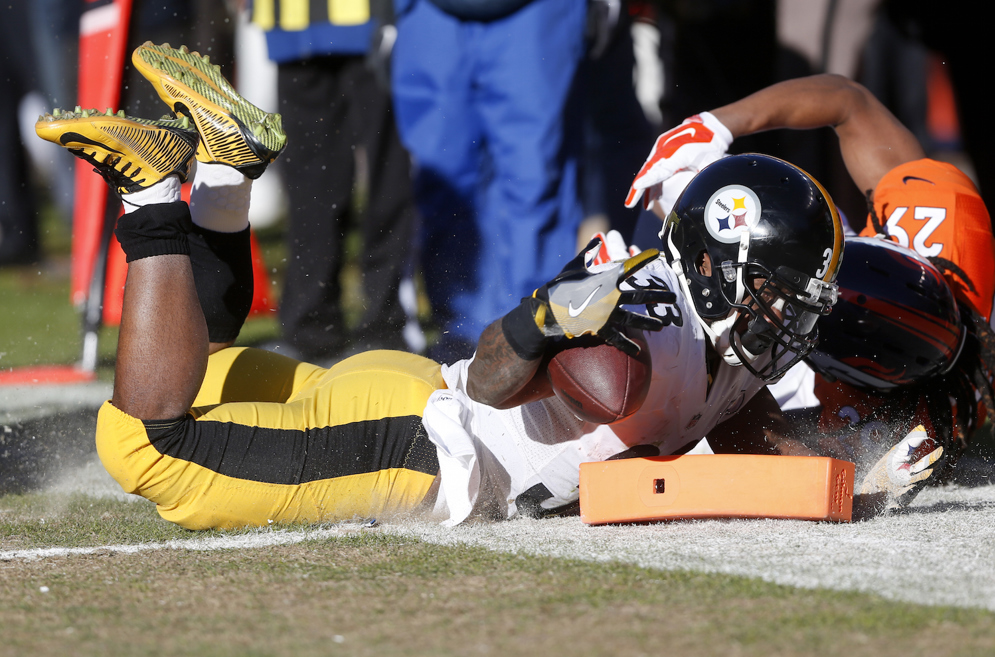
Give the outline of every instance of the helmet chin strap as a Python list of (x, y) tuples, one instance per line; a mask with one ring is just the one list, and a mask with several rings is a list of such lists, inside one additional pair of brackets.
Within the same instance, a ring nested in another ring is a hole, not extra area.
[[(734, 309), (724, 318), (717, 320), (701, 320), (703, 328), (714, 348), (727, 364), (734, 366), (743, 365), (740, 357), (733, 348), (733, 340), (740, 341), (733, 329), (741, 314), (739, 310)], [(746, 354), (752, 355), (740, 345), (740, 349)]]
[[(763, 353), (755, 355), (743, 345), (742, 337), (733, 330), (735, 325), (742, 315), (741, 311), (734, 308), (725, 318), (709, 321), (702, 321), (703, 327), (713, 346), (727, 364), (738, 366), (742, 365), (742, 357), (733, 346), (734, 340), (739, 351), (751, 363), (757, 360)], [(741, 303), (746, 295), (745, 283), (743, 279), (744, 267), (737, 267), (735, 271), (736, 293), (735, 303)], [(747, 262), (749, 252), (750, 238), (749, 230), (740, 234), (740, 242), (737, 256), (739, 263)], [(729, 275), (724, 269), (721, 275), (731, 282)], [(712, 268), (721, 267), (721, 263), (713, 263)]]
[(726, 317), (716, 320), (705, 320), (698, 313), (693, 298), (688, 281), (679, 260), (674, 260), (670, 265), (677, 277), (685, 298), (689, 300), (690, 309), (713, 347), (726, 363), (733, 366), (741, 366), (742, 362), (734, 350), (732, 344), (733, 327), (740, 317), (740, 311), (733, 308)]
[(755, 354), (745, 347), (741, 335), (733, 330), (735, 325), (742, 315), (741, 311), (733, 309), (726, 317), (718, 320), (703, 320), (698, 318), (713, 347), (726, 363), (733, 366), (742, 366), (744, 359), (751, 364), (755, 362), (765, 354), (767, 349), (762, 350), (760, 354)]
[[(733, 329), (742, 312), (734, 307), (726, 317), (715, 320), (705, 320), (698, 314), (693, 295), (682, 266), (680, 254), (672, 239), (673, 232), (666, 229), (670, 226), (666, 223), (658, 235), (666, 244), (671, 256), (668, 264), (676, 274), (684, 296), (689, 302), (690, 309), (715, 350), (728, 365), (735, 366), (742, 366), (742, 360), (733, 347), (733, 339), (737, 339), (737, 345), (751, 362), (760, 357), (743, 348)], [(748, 254), (750, 237), (748, 232), (744, 232), (741, 236), (738, 257), (744, 263)], [(737, 277), (737, 303), (745, 294), (745, 285), (742, 279), (742, 268), (738, 268)], [(713, 268), (719, 263), (712, 263)]]

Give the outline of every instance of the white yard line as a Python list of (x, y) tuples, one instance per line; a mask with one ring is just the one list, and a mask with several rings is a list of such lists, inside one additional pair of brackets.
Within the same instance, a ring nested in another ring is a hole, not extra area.
[(0, 561), (35, 560), (47, 558), (109, 553), (130, 554), (161, 550), (179, 550), (208, 551), (261, 548), (299, 543), (308, 540), (321, 540), (353, 534), (369, 527), (369, 523), (343, 523), (332, 526), (298, 531), (276, 530), (261, 530), (252, 533), (229, 536), (214, 536), (201, 538), (179, 539), (156, 543), (122, 544), (85, 547), (55, 547), (0, 551)]
[(653, 569), (692, 571), (746, 576), (795, 587), (859, 591), (919, 604), (979, 607), (995, 611), (995, 485), (978, 488), (950, 487), (922, 492), (913, 509), (903, 514), (849, 525), (784, 520), (679, 522), (637, 526), (586, 527), (575, 518), (478, 524), (448, 529), (428, 524), (411, 524), (389, 529), (434, 543), (475, 545), (498, 551), (605, 562), (616, 561)]

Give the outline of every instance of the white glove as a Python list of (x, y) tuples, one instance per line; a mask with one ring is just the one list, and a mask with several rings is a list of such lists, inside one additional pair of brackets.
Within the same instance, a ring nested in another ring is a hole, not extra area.
[(860, 491), (861, 495), (883, 495), (883, 510), (906, 507), (923, 487), (934, 470), (930, 467), (939, 460), (944, 452), (942, 446), (937, 448), (913, 462), (913, 457), (919, 447), (929, 439), (923, 426), (919, 425), (889, 451), (875, 464), (864, 478)]
[[(733, 140), (733, 134), (717, 119), (707, 111), (684, 120), (679, 126), (664, 133), (658, 137), (646, 161), (634, 179), (625, 202), (626, 207), (633, 208), (648, 188), (654, 188), (645, 196), (643, 205), (647, 209), (652, 209), (654, 203), (666, 196), (672, 196), (671, 208), (679, 194), (694, 175), (704, 167), (724, 156)], [(671, 177), (680, 172), (690, 174), (670, 182)], [(670, 186), (677, 189), (676, 194), (670, 193)]]
[(634, 245), (630, 246), (626, 246), (624, 240), (618, 231), (611, 230), (606, 234), (599, 232), (592, 235), (591, 239), (600, 239), (601, 245), (589, 266), (602, 265), (611, 262), (623, 261), (640, 253), (641, 249)]

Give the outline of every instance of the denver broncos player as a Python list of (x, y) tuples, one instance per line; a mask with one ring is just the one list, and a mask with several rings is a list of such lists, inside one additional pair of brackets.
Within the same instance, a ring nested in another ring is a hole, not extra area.
[[(781, 82), (729, 105), (690, 118), (677, 127), (661, 135), (630, 189), (626, 203), (632, 208), (640, 198), (659, 215), (697, 169), (723, 156), (736, 137), (777, 128), (805, 129), (831, 126), (836, 131), (844, 161), (852, 178), (868, 198), (869, 218), (862, 235), (885, 237), (926, 257), (943, 273), (963, 311), (969, 339), (956, 368), (961, 372), (956, 389), (943, 388), (960, 399), (952, 414), (933, 405), (934, 420), (947, 430), (930, 434), (949, 448), (963, 447), (967, 432), (979, 423), (966, 419), (973, 416), (974, 396), (982, 399), (989, 415), (994, 411), (988, 381), (995, 359), (995, 341), (990, 330), (995, 289), (995, 247), (989, 214), (972, 182), (954, 166), (928, 159), (915, 137), (861, 85), (840, 76), (821, 75)], [(861, 385), (853, 386), (855, 379), (829, 370), (818, 380), (802, 365), (775, 387), (775, 393), (785, 409), (818, 406), (846, 409), (847, 421), (856, 428), (881, 426), (888, 418), (882, 410), (880, 393), (897, 387), (873, 382), (874, 364), (867, 361)], [(857, 357), (853, 343), (848, 353), (835, 352), (838, 362)], [(895, 263), (886, 258), (878, 264), (886, 268)], [(823, 353), (822, 366), (828, 365), (829, 357)], [(904, 382), (896, 388), (907, 389), (912, 383)], [(871, 352), (876, 343), (864, 346)]]
[[(941, 271), (915, 252), (887, 240), (855, 237), (847, 238), (847, 256), (839, 276), (840, 298), (832, 314), (819, 320), (821, 342), (806, 359), (818, 375), (809, 370), (802, 375), (809, 383), (810, 404), (819, 407), (820, 446), (830, 455), (860, 463), (890, 441), (919, 424), (944, 447), (947, 469), (952, 465), (986, 417), (993, 393), (984, 364), (992, 359), (982, 342), (962, 323), (962, 311)], [(809, 405), (797, 397), (791, 405), (798, 407)], [(798, 382), (788, 388), (797, 394)]]
[(958, 299), (986, 321), (990, 321), (995, 290), (995, 269), (991, 265), (995, 247), (989, 213), (970, 179), (953, 165), (929, 159), (916, 139), (868, 90), (859, 84), (839, 75), (819, 75), (778, 83), (724, 107), (696, 115), (660, 137), (632, 185), (625, 204), (633, 208), (641, 197), (650, 209), (657, 199), (675, 198), (690, 177), (703, 166), (723, 156), (735, 138), (777, 128), (806, 129), (832, 126), (838, 137), (843, 159), (853, 180), (868, 198), (869, 224), (861, 234), (885, 236), (929, 258), (939, 258), (953, 265), (945, 274)]

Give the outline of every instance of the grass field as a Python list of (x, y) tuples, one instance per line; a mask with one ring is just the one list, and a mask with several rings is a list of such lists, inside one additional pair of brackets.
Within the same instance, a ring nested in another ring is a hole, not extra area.
[(395, 655), (560, 654), (583, 655), (987, 655), (995, 651), (995, 614), (985, 611), (889, 602), (872, 595), (798, 589), (747, 578), (642, 568), (620, 564), (510, 554), (464, 545), (442, 546), (359, 526), (310, 528), (317, 536), (287, 544), (248, 548), (206, 545), (213, 541), (279, 537), (277, 530), (190, 535), (156, 518), (151, 505), (90, 497), (33, 494), (0, 498), (0, 528), (9, 547), (132, 545), (173, 540), (170, 547), (136, 549), (133, 553), (102, 548), (88, 554), (0, 559), (0, 618), (4, 639), (0, 654)]
[[(150, 503), (126, 499), (102, 473), (92, 448), (93, 408), (39, 415), (36, 407), (28, 420), (9, 413), (0, 428), (0, 655), (736, 655), (946, 656), (995, 654), (995, 490), (990, 486), (942, 491), (908, 514), (848, 526), (779, 521), (732, 521), (586, 529), (576, 518), (471, 525), (448, 531), (425, 522), (274, 528), (246, 531), (190, 533), (161, 520)], [(68, 304), (68, 268), (56, 263), (0, 272), (0, 302), (8, 321), (0, 323), (0, 368), (42, 362), (72, 362), (79, 356), (78, 318)], [(106, 328), (101, 339), (101, 377), (109, 380), (115, 335)], [(247, 342), (276, 334), (271, 320), (249, 325)], [(45, 405), (69, 395), (56, 390)], [(0, 412), (8, 399), (0, 388)]]

